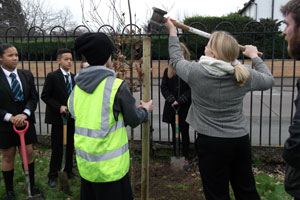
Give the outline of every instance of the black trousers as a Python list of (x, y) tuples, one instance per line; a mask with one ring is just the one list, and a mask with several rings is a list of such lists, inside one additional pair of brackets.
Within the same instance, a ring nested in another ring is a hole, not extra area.
[[(188, 159), (189, 157), (189, 147), (190, 143), (189, 130), (189, 124), (184, 120), (179, 120), (179, 133), (180, 131), (179, 139), (181, 136), (182, 144), (182, 155), (186, 158)], [(175, 138), (176, 133), (175, 122), (173, 122), (172, 124), (171, 122), (172, 132), (172, 139), (174, 154), (175, 156), (176, 150), (176, 136)], [(179, 148), (180, 150), (180, 147)]]
[(199, 133), (196, 142), (196, 146), (199, 162), (199, 168), (205, 194), (206, 200), (230, 200), (229, 191), (229, 184), (230, 182), (236, 200), (259, 200), (260, 198), (256, 189), (254, 177), (252, 170), (251, 155), (251, 148), (248, 135), (237, 138), (224, 138), (210, 137)]
[[(51, 148), (52, 150), (50, 164), (50, 169), (48, 175), (49, 178), (53, 178), (58, 176), (58, 171), (60, 171), (62, 163), (63, 149), (63, 125), (52, 125), (51, 134)], [(66, 160), (65, 167), (64, 171), (68, 172), (72, 172), (73, 162), (74, 141), (74, 129), (75, 129), (74, 125), (74, 121), (73, 120), (68, 122), (67, 129), (67, 141)]]
[(128, 173), (123, 177), (123, 178), (117, 181), (104, 183), (96, 183), (88, 181), (82, 178), (81, 177), (81, 181), (80, 200), (133, 200), (133, 196), (131, 188), (130, 179)]

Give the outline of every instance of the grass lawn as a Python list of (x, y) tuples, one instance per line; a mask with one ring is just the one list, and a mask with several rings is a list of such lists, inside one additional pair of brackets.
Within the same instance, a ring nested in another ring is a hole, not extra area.
[[(275, 176), (271, 174), (259, 171), (257, 171), (255, 177), (256, 184), (258, 192), (262, 200), (293, 200), (293, 199), (290, 195), (286, 193), (284, 188), (283, 179), (284, 177), (280, 175)], [(231, 194), (230, 192), (231, 199), (234, 199), (233, 193), (231, 187), (230, 189)]]
[[(50, 155), (51, 151), (46, 147), (40, 146), (35, 152), (35, 179), (37, 187), (42, 191), (47, 200), (64, 200), (79, 199), (80, 189), (79, 191), (80, 185), (80, 181), (78, 177), (76, 180), (70, 180), (69, 182), (70, 188), (74, 196), (72, 197), (61, 192), (60, 193), (59, 186), (55, 188), (50, 188), (47, 183), (48, 182), (48, 178)], [(16, 155), (15, 169), (14, 178), (14, 191), (15, 189), (16, 200), (21, 200), (27, 198), (25, 187), (25, 180), (22, 167), (21, 166), (21, 159), (19, 155)], [(3, 179), (1, 173), (0, 200), (2, 200), (5, 195), (5, 188)], [(76, 170), (73, 171), (78, 174)]]
[[(39, 146), (35, 151), (36, 175), (36, 184), (43, 193), (47, 200), (79, 200), (80, 190), (80, 180), (79, 178), (69, 181), (70, 187), (73, 194), (72, 196), (66, 195), (59, 190), (59, 185), (55, 188), (50, 188), (47, 183), (48, 179), (47, 175), (49, 170), (50, 150), (44, 146)], [(276, 173), (272, 174), (261, 171), (259, 167), (254, 169), (257, 188), (262, 200), (292, 200), (292, 197), (285, 192), (283, 184), (283, 173), (280, 174)], [(14, 187), (17, 200), (20, 200), (26, 198), (25, 185), (23, 171), (21, 165), (21, 160), (19, 155), (16, 156), (14, 183)], [(177, 191), (182, 193), (183, 191), (189, 193), (188, 188), (192, 188), (184, 181), (176, 186), (176, 190), (173, 190), (172, 178), (169, 183), (158, 187), (165, 187), (165, 194), (171, 194)], [(168, 155), (159, 156), (157, 152), (155, 159), (151, 159), (150, 165), (154, 167), (158, 166), (169, 169), (167, 158), (168, 160)], [(197, 168), (195, 159), (194, 158), (193, 163), (194, 172), (187, 172), (185, 176), (195, 177), (200, 184), (199, 172)], [(152, 178), (152, 175), (150, 171), (150, 182), (157, 180), (156, 184), (158, 184), (161, 180), (168, 181), (167, 173), (163, 176), (155, 174), (156, 178)], [(4, 199), (5, 193), (5, 188), (3, 178), (1, 173), (0, 200)], [(152, 198), (156, 195), (151, 194), (151, 190), (155, 190), (151, 184), (150, 191), (150, 199), (168, 199), (168, 197), (160, 198), (158, 197)], [(135, 162), (140, 167), (141, 156), (137, 152)], [(183, 199), (182, 194), (172, 194), (172, 199)], [(137, 199), (139, 199), (139, 190), (135, 190)], [(195, 192), (203, 193), (202, 187)], [(76, 168), (74, 172), (78, 175)], [(231, 190), (231, 196), (233, 200), (233, 195)], [(140, 185), (137, 181), (135, 184)]]

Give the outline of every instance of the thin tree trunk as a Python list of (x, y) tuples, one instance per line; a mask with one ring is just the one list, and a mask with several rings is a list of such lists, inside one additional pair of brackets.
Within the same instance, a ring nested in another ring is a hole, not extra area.
[[(141, 174), (142, 172), (141, 185), (141, 199), (144, 200), (148, 200), (149, 198), (149, 167), (150, 147), (150, 121), (143, 123), (142, 128), (142, 169)], [(147, 103), (150, 99), (150, 65), (151, 59), (150, 61), (151, 51), (151, 41), (149, 37), (144, 37), (143, 40), (143, 62), (142, 69), (144, 73), (143, 82), (143, 101)]]

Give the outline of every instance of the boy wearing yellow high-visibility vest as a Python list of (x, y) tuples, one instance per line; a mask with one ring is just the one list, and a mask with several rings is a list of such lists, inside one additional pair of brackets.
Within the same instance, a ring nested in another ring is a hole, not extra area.
[(111, 68), (111, 55), (114, 50), (114, 45), (106, 34), (102, 33), (86, 33), (76, 39), (74, 49), (78, 55), (84, 55), (90, 66), (79, 72), (75, 79), (76, 84), (70, 96), (68, 104), (70, 112), (75, 119), (75, 128), (74, 143), (78, 168), (81, 178), (81, 200), (115, 199), (113, 200), (133, 199), (130, 182), (128, 174), (130, 161), (129, 155), (126, 125), (130, 125), (133, 128), (148, 120), (149, 112), (152, 111), (152, 99), (148, 102), (141, 102), (140, 106), (135, 106), (135, 100), (130, 91), (128, 84), (123, 80), (116, 78), (115, 72), (107, 68)]

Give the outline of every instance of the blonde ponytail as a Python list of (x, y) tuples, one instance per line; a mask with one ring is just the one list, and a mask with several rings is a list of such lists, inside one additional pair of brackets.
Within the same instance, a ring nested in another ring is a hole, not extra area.
[(226, 62), (231, 62), (231, 65), (234, 66), (234, 76), (236, 80), (238, 85), (240, 86), (244, 85), (249, 76), (249, 71), (241, 64), (236, 60), (238, 58), (239, 52), (239, 48), (238, 43), (235, 38), (228, 33), (223, 31), (215, 31), (210, 37), (210, 41), (209, 39), (208, 45), (212, 50), (217, 59), (222, 60)]
[(240, 64), (235, 65), (234, 68), (234, 76), (236, 80), (238, 85), (241, 86), (243, 86), (248, 78), (249, 76), (249, 72), (243, 65), (239, 63)]

